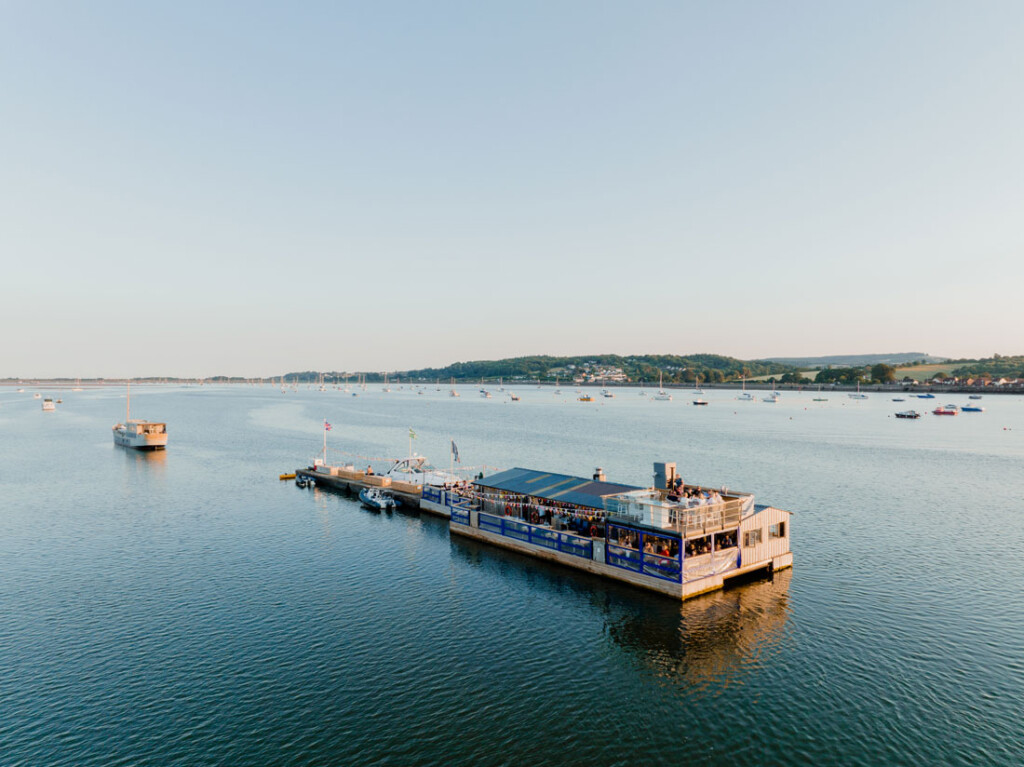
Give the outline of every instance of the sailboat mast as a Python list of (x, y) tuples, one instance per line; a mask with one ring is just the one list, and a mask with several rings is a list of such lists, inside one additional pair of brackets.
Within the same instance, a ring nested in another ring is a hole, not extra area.
[(126, 414), (126, 425), (130, 418), (130, 380), (127, 384)]

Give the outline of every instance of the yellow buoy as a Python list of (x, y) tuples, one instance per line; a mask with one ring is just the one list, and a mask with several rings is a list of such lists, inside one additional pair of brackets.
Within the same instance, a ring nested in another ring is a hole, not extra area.
[(296, 478), (296, 473), (286, 473), (280, 475), (279, 478), (281, 480), (290, 480)]

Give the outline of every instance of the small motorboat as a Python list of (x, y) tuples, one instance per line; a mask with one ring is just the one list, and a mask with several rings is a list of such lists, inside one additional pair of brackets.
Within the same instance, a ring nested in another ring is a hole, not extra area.
[(985, 406), (969, 404), (965, 405), (961, 408), (962, 412), (985, 412)]
[(934, 399), (936, 395), (929, 393), (925, 393), (927, 394), (916, 394), (917, 398), (924, 399)]
[(982, 399), (982, 395), (978, 394), (971, 394), (970, 396), (969, 394), (969, 399), (975, 400), (979, 400)]
[(895, 402), (904, 402), (905, 400), (905, 398), (899, 397), (895, 398), (892, 398), (892, 401)]
[(694, 400), (692, 404), (695, 406), (706, 406), (709, 404), (707, 400), (701, 399), (696, 399), (698, 400)]
[(316, 486), (316, 482), (315, 479), (307, 475), (296, 475), (295, 482), (296, 486), (302, 488), (311, 488)]
[(392, 511), (397, 504), (394, 498), (380, 489), (375, 487), (361, 489), (359, 493), (360, 500), (365, 507), (374, 511)]
[(921, 417), (921, 414), (919, 412), (912, 410), (902, 411), (895, 414), (897, 418), (906, 419), (916, 419)]
[(949, 404), (938, 407), (931, 412), (936, 415), (956, 415), (960, 412), (960, 408), (953, 404)]
[(589, 394), (585, 394), (578, 397), (578, 401), (583, 402), (593, 402), (594, 398)]
[(520, 401), (520, 397), (514, 393), (510, 393), (510, 397), (511, 401)]

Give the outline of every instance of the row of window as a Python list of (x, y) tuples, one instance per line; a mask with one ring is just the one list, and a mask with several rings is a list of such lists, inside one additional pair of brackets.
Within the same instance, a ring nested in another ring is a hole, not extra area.
[[(743, 539), (743, 547), (749, 547), (756, 546), (762, 542), (762, 528), (745, 531)], [(785, 537), (786, 533), (785, 526), (785, 521), (770, 525), (768, 529), (770, 538), (776, 539)]]

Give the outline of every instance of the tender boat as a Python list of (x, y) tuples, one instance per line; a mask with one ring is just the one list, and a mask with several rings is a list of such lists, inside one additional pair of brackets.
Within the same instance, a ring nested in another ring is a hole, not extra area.
[(377, 487), (361, 488), (359, 495), (360, 500), (365, 507), (375, 511), (390, 511), (395, 508), (396, 502), (394, 498)]
[(906, 419), (916, 419), (921, 417), (921, 415), (918, 411), (910, 410), (908, 411), (902, 411), (895, 414), (897, 418)]
[(165, 422), (151, 422), (143, 420), (130, 419), (130, 385), (129, 383), (126, 407), (126, 419), (124, 423), (115, 424), (112, 429), (114, 443), (119, 446), (142, 450), (166, 450), (168, 436)]
[(48, 397), (43, 399), (42, 406), (42, 411), (55, 411), (56, 407), (54, 401)]
[(938, 407), (931, 412), (936, 415), (957, 415), (960, 411), (959, 407), (954, 404), (949, 404)]

